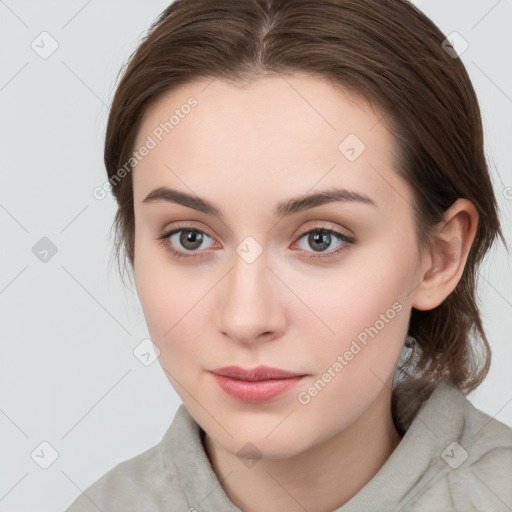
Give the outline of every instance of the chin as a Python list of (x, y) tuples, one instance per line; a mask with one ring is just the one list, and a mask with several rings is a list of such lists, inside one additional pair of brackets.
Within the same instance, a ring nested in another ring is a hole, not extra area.
[(314, 440), (305, 439), (304, 434), (290, 429), (291, 425), (287, 427), (283, 425), (279, 426), (273, 431), (274, 427), (269, 428), (265, 427), (257, 428), (254, 424), (250, 426), (229, 427), (229, 431), (233, 434), (234, 438), (229, 438), (227, 449), (235, 455), (241, 458), (247, 457), (253, 459), (287, 459), (295, 456), (306, 450), (314, 444)]

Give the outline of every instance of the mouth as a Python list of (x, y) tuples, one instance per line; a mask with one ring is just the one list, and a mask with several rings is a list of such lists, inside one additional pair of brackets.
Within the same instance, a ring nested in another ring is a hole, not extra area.
[(273, 379), (277, 379), (292, 378), (305, 375), (304, 373), (294, 372), (281, 369), (264, 366), (259, 366), (252, 369), (247, 369), (237, 366), (227, 366), (225, 367), (221, 367), (210, 370), (214, 374), (237, 379), (247, 381), (257, 381)]
[(306, 376), (306, 374), (288, 371), (276, 368), (261, 366), (251, 369), (246, 369), (234, 366), (230, 366), (215, 369), (210, 371), (219, 387), (230, 396), (240, 401), (251, 403), (259, 403), (268, 401), (280, 395), (294, 387)]

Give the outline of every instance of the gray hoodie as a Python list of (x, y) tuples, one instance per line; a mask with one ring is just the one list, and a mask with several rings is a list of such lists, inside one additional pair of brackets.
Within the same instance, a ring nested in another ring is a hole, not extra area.
[[(332, 512), (399, 512), (444, 512), (448, 511), (473, 512), (512, 512), (512, 429), (474, 407), (464, 394), (448, 383), (442, 381), (420, 408), (396, 449), (372, 479), (344, 505)], [(202, 443), (203, 432), (182, 403), (170, 427), (156, 446), (114, 467), (81, 494), (66, 512), (209, 512), (240, 512), (239, 508), (230, 501), (210, 463)]]

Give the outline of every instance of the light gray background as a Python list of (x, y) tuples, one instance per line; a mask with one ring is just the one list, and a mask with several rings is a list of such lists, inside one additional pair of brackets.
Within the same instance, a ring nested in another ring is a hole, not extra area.
[[(103, 144), (106, 120), (117, 73), (153, 20), (168, 5), (168, 0), (124, 1), (28, 1), (0, 0), (0, 57), (1, 157), (0, 222), (2, 237), (0, 288), (0, 429), (1, 435), (0, 512), (63, 511), (76, 496), (113, 466), (157, 444), (171, 422), (180, 401), (157, 362), (146, 367), (132, 353), (148, 334), (136, 295), (124, 289), (114, 266), (108, 267), (111, 242), (108, 236), (116, 205), (110, 196), (100, 201), (92, 197), (93, 188), (104, 183)], [(417, 3), (447, 35), (457, 30), (470, 44), (462, 56), (480, 99), (486, 134), (486, 147), (507, 238), (511, 245), (512, 191), (512, 30), (512, 0), (426, 0)], [(512, 427), (512, 380), (510, 368), (512, 357), (512, 273), (505, 249), (499, 244), (488, 257), (481, 270), (480, 291), (483, 320), (495, 355), (488, 379), (468, 398), (480, 409)], [(58, 49), (44, 60), (30, 45), (45, 30), (58, 42)], [(37, 259), (31, 249), (43, 237), (48, 237), (59, 250), (46, 264)], [(40, 443), (47, 441), (59, 456), (46, 470), (39, 465), (50, 461), (51, 450)]]

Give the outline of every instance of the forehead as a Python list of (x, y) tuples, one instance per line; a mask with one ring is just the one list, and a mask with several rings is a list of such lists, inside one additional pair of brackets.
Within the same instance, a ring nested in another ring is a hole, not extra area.
[(386, 117), (372, 109), (366, 101), (333, 86), (326, 80), (306, 74), (268, 76), (247, 84), (234, 84), (219, 78), (192, 82), (166, 93), (147, 109), (140, 126), (135, 145), (135, 150), (151, 139), (151, 149), (133, 170), (135, 203), (140, 202), (155, 186), (187, 187), (202, 196), (213, 186), (220, 190), (228, 190), (238, 185), (260, 191), (271, 188), (278, 193), (304, 193), (315, 185), (356, 187), (389, 202), (397, 188), (403, 188), (404, 184), (395, 172), (397, 151), (395, 140), (387, 128)]

